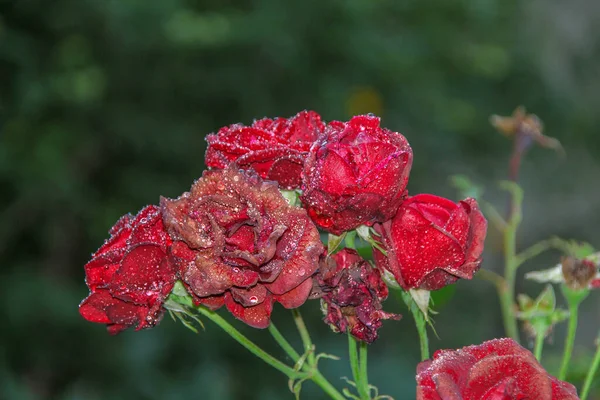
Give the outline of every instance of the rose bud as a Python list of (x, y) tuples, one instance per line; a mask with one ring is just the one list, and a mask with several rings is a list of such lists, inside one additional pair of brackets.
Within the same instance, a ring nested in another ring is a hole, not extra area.
[(155, 206), (147, 206), (134, 217), (129, 214), (122, 217), (110, 231), (110, 237), (85, 266), (86, 281), (91, 293), (79, 306), (79, 311), (84, 318), (92, 322), (107, 324), (109, 333), (114, 334), (133, 326), (138, 330), (155, 326), (160, 320), (163, 314), (162, 303), (172, 290), (176, 277), (176, 271), (166, 255), (171, 240), (164, 228), (160, 210)]
[(279, 191), (276, 182), (264, 181), (252, 171), (241, 171), (232, 166), (224, 170), (205, 171), (202, 177), (194, 184), (189, 192), (174, 200), (161, 199), (165, 225), (173, 240), (171, 255), (187, 288), (197, 304), (203, 304), (212, 309), (216, 309), (224, 305), (235, 317), (256, 328), (265, 328), (269, 325), (273, 302), (277, 301), (287, 308), (296, 308), (304, 303), (312, 288), (311, 276), (317, 270), (319, 257), (324, 251), (317, 229), (303, 209), (289, 205)]
[(460, 279), (470, 279), (480, 266), (487, 226), (487, 222), (478, 207), (476, 200), (470, 198), (456, 203), (444, 198), (428, 194), (421, 194), (409, 198), (402, 204), (397, 213), (391, 220), (374, 226), (387, 255), (383, 255), (379, 250), (374, 249), (374, 256), (377, 266), (391, 272), (398, 283), (406, 290), (414, 288), (437, 290)]
[(223, 169), (233, 162), (243, 169), (253, 169), (263, 178), (276, 181), (284, 188), (291, 189), (299, 188), (301, 184), (301, 174), (306, 156), (311, 146), (325, 127), (320, 116), (314, 111), (303, 111), (290, 118), (264, 119), (256, 121), (249, 127), (239, 124), (221, 128), (216, 134), (211, 134), (206, 137), (208, 146), (205, 157), (205, 162), (208, 167)]
[(325, 315), (324, 321), (330, 325), (335, 332), (350, 332), (356, 339), (371, 343), (377, 339), (377, 331), (382, 325), (382, 319), (392, 319), (399, 320), (402, 316), (382, 311), (382, 306), (381, 302), (387, 298), (388, 290), (380, 275), (379, 271), (375, 269), (354, 250), (343, 249), (337, 253), (324, 258), (320, 271), (315, 277), (315, 288), (313, 292), (319, 293), (313, 297), (320, 297)]
[(417, 400), (461, 400), (480, 399), (497, 400), (520, 399), (574, 400), (578, 399), (576, 388), (569, 383), (561, 381), (549, 375), (538, 362), (532, 353), (519, 345), (512, 339), (505, 338), (491, 340), (478, 345), (470, 346), (457, 350), (440, 350), (435, 352), (432, 360), (422, 361), (417, 368)]
[(364, 115), (354, 117), (348, 122), (333, 121), (327, 127), (324, 133), (311, 149), (305, 163), (303, 175), (303, 192), (301, 199), (313, 221), (320, 227), (334, 234), (338, 235), (364, 224), (370, 226), (375, 222), (384, 222), (393, 216), (402, 202), (412, 163), (412, 151), (405, 137), (399, 133), (380, 127), (380, 117)]

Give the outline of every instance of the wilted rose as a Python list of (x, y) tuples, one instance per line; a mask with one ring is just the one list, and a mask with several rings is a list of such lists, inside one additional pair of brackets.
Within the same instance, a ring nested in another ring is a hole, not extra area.
[(348, 249), (344, 249), (323, 259), (321, 270), (315, 277), (315, 286), (313, 297), (320, 297), (325, 315), (325, 321), (337, 332), (348, 332), (358, 339), (370, 343), (377, 339), (377, 330), (382, 326), (382, 319), (400, 319), (400, 315), (383, 312), (381, 303), (388, 297), (388, 289), (381, 277), (379, 271), (375, 269), (354, 250)]
[(348, 123), (336, 121), (330, 123), (323, 134), (311, 149), (305, 164), (303, 176), (303, 194), (301, 198), (311, 217), (319, 227), (337, 235), (355, 228), (362, 224), (371, 225), (375, 222), (383, 222), (391, 218), (396, 212), (403, 199), (412, 163), (412, 151), (405, 137), (399, 133), (380, 127), (380, 121), (378, 117), (364, 115), (353, 117)]
[(319, 257), (324, 250), (317, 229), (303, 209), (290, 206), (278, 190), (276, 183), (264, 181), (253, 172), (238, 170), (232, 166), (224, 170), (205, 171), (202, 177), (194, 184), (189, 192), (174, 200), (161, 199), (165, 225), (174, 241), (171, 254), (183, 281), (196, 301), (214, 309), (218, 308), (224, 304), (235, 317), (254, 327), (264, 328), (269, 325), (273, 302), (277, 301), (287, 308), (295, 308), (305, 303), (312, 286), (311, 277), (318, 267)]
[(206, 139), (208, 143), (205, 160), (207, 166), (222, 169), (234, 161), (241, 169), (253, 169), (263, 178), (276, 181), (284, 188), (292, 189), (300, 187), (301, 181), (301, 174), (306, 156), (312, 144), (323, 130), (324, 126), (319, 115), (312, 111), (303, 111), (288, 119), (282, 118), (257, 120), (250, 126), (236, 124), (222, 128), (215, 134), (208, 135)]
[(520, 400), (524, 399), (555, 400), (578, 400), (576, 389), (573, 385), (550, 376), (537, 361), (532, 353), (522, 347), (513, 340), (508, 338), (490, 340), (479, 345), (470, 346), (457, 350), (442, 350), (435, 352), (433, 359), (421, 362), (417, 368), (417, 400)]
[(388, 256), (375, 249), (374, 254), (377, 266), (391, 272), (399, 284), (406, 290), (413, 288), (436, 290), (454, 282), (459, 278), (470, 279), (480, 266), (487, 226), (487, 222), (480, 210), (475, 199), (470, 198), (456, 203), (444, 198), (428, 194), (421, 194), (409, 198), (402, 204), (397, 213), (391, 220), (374, 227)]
[(139, 212), (137, 216), (126, 215), (120, 219), (110, 231), (111, 238), (92, 256), (92, 260), (85, 265), (86, 281), (91, 293), (79, 306), (79, 311), (84, 318), (92, 322), (107, 324), (109, 333), (115, 334), (129, 327), (134, 327), (138, 330), (154, 326), (160, 319), (163, 313), (162, 304), (172, 289), (176, 278), (176, 272), (173, 265), (168, 261), (167, 251), (171, 241), (163, 226), (162, 216), (157, 206), (148, 206)]

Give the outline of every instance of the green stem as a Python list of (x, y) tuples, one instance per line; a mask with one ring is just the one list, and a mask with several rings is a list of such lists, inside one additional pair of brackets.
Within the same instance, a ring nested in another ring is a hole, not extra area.
[(338, 392), (336, 388), (317, 370), (314, 370), (313, 374), (311, 378), (320, 388), (334, 400), (346, 400), (345, 396)]
[(586, 377), (581, 393), (581, 400), (586, 400), (589, 394), (593, 379), (597, 371), (600, 366), (600, 335), (597, 341), (599, 341), (597, 349), (592, 363)]
[(537, 333), (536, 336), (535, 341), (534, 354), (539, 363), (541, 360), (542, 353), (545, 337), (544, 333)]
[(567, 374), (570, 360), (572, 355), (577, 327), (578, 319), (578, 304), (569, 304), (569, 310), (570, 314), (569, 318), (568, 329), (561, 366), (558, 378), (561, 380), (565, 379)]
[(293, 317), (298, 330), (302, 340), (305, 352), (308, 354), (307, 358), (310, 365), (315, 365), (315, 356), (312, 342), (310, 336), (303, 319), (298, 308), (292, 310)]
[(516, 235), (516, 228), (511, 223), (504, 233), (504, 247), (505, 269), (504, 277), (506, 285), (500, 293), (502, 312), (506, 335), (519, 343), (519, 335), (516, 317), (514, 307), (514, 294), (516, 277), (517, 265), (515, 261)]
[[(302, 368), (305, 372), (310, 374), (310, 379), (316, 384), (327, 394), (333, 399), (338, 400), (345, 400), (345, 397), (321, 374), (316, 365), (314, 366), (304, 364)], [(270, 323), (268, 330), (278, 344), (292, 359), (296, 364), (301, 356), (297, 353), (291, 345), (280, 332), (272, 322)]]
[(357, 348), (357, 343), (354, 337), (349, 332), (348, 334), (349, 358), (353, 379), (358, 389), (360, 386), (360, 373), (359, 358)]
[(534, 244), (533, 245), (517, 254), (515, 258), (515, 263), (517, 267), (518, 267), (528, 260), (546, 251), (551, 249), (555, 249), (560, 251), (566, 254), (570, 254), (571, 251), (567, 242), (559, 237), (553, 237)]
[(509, 216), (507, 220), (507, 224), (503, 232), (504, 246), (504, 255), (505, 267), (504, 276), (506, 287), (499, 293), (504, 324), (506, 335), (519, 343), (519, 334), (515, 312), (514, 301), (514, 293), (515, 289), (516, 273), (518, 266), (516, 254), (516, 236), (518, 227), (522, 219), (522, 212), (521, 207), (523, 199), (523, 190), (514, 182), (505, 181), (501, 183), (501, 187), (510, 192), (511, 196), (510, 209)]
[(354, 381), (360, 400), (370, 400), (370, 393), (367, 372), (367, 350), (366, 343), (357, 341), (349, 332), (348, 337), (349, 351), (350, 363)]
[(367, 368), (368, 363), (367, 360), (368, 346), (366, 342), (361, 341), (359, 344), (359, 353), (360, 369), (359, 371), (362, 390), (359, 390), (359, 393), (361, 393), (365, 396), (365, 400), (371, 400), (369, 384)]
[[(421, 362), (429, 358), (429, 349), (426, 322), (425, 318), (422, 315), (421, 311), (415, 305), (414, 310), (411, 306), (411, 310), (413, 313), (415, 323), (418, 333), (420, 342), (420, 346)], [(421, 313), (419, 318), (416, 313)]]
[(305, 373), (296, 371), (267, 353), (248, 339), (224, 319), (216, 313), (202, 306), (195, 307), (195, 310), (215, 323), (239, 343), (252, 353), (274, 368), (285, 374), (291, 379), (298, 379), (306, 376)]
[(294, 362), (297, 362), (300, 356), (285, 338), (276, 327), (272, 321), (268, 328), (268, 330), (272, 336), (278, 344)]

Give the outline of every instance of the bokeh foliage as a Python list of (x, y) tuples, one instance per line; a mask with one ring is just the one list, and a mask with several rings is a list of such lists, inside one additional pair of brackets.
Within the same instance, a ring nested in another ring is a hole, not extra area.
[[(561, 162), (551, 153), (535, 150), (524, 164), (523, 181), (526, 194), (523, 246), (555, 233), (600, 244), (600, 135), (596, 132), (600, 123), (600, 6), (593, 0), (566, 2), (499, 0), (285, 0), (0, 0), (0, 255), (1, 270), (0, 399), (276, 399), (289, 397), (284, 377), (260, 364), (212, 326), (197, 336), (166, 319), (154, 330), (109, 337), (101, 326), (86, 323), (77, 313), (77, 304), (86, 294), (82, 267), (119, 216), (158, 201), (158, 195), (174, 197), (184, 191), (203, 171), (204, 135), (226, 124), (268, 116), (289, 116), (304, 108), (315, 109), (328, 121), (370, 111), (383, 117), (383, 126), (405, 133), (416, 154), (409, 191), (455, 196), (446, 181), (450, 174), (462, 173), (493, 188), (493, 180), (504, 177), (510, 144), (487, 124), (490, 113), (508, 114), (520, 103), (545, 120), (547, 133), (560, 139), (570, 156)], [(461, 282), (435, 321), (440, 340), (433, 339), (433, 348), (458, 347), (502, 335), (498, 305), (486, 282)], [(387, 323), (370, 357), (372, 382), (398, 399), (414, 397), (414, 368), (419, 357), (416, 334), (409, 317), (402, 321)], [(308, 304), (305, 313), (320, 349), (345, 357), (345, 337), (332, 334), (319, 320), (318, 304)], [(590, 349), (600, 318), (599, 296), (594, 296), (584, 314), (580, 347)], [(323, 372), (332, 377), (351, 374), (345, 361), (323, 361)], [(484, 268), (497, 268), (499, 239), (491, 234)], [(274, 319), (287, 334), (294, 335), (288, 314), (277, 307)], [(280, 356), (267, 335), (246, 328), (245, 332)], [(309, 385), (302, 391), (307, 398), (318, 398), (319, 392)], [(492, 200), (502, 206), (507, 200), (491, 191)], [(556, 261), (556, 255), (540, 259), (543, 267)], [(520, 287), (539, 292), (539, 286)]]

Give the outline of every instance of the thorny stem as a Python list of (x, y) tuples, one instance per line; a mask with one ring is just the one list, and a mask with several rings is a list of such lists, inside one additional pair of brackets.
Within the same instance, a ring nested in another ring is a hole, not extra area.
[(581, 400), (586, 400), (589, 394), (593, 379), (597, 371), (600, 366), (600, 335), (598, 338), (597, 349), (593, 360), (589, 370), (588, 371), (581, 393)]
[[(333, 385), (321, 374), (316, 365), (313, 366), (305, 363), (302, 367), (303, 371), (310, 374), (310, 378), (316, 384), (333, 399), (338, 400), (343, 400), (346, 398), (336, 390)], [(275, 326), (272, 321), (268, 329), (272, 336), (278, 344), (296, 364), (301, 357)]]

